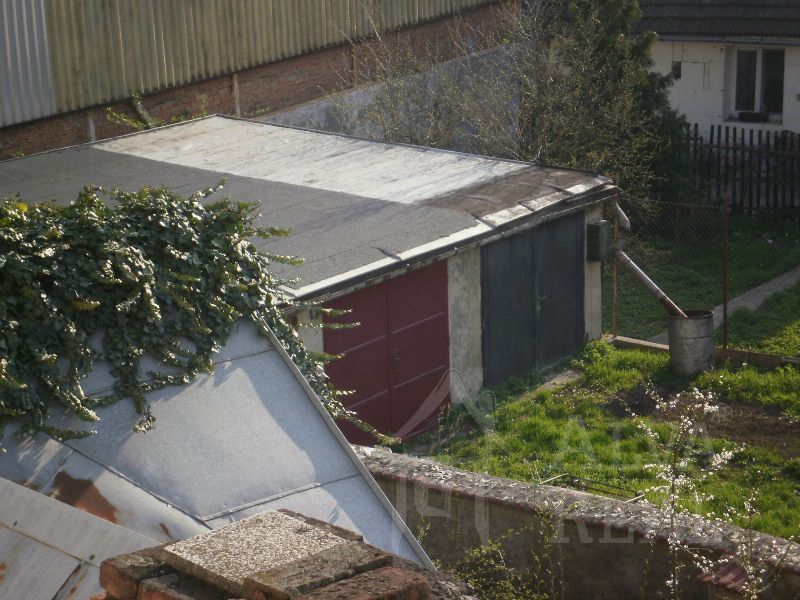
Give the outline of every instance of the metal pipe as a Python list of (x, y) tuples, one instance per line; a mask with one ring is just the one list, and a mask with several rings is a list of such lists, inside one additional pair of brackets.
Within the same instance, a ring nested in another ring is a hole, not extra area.
[(687, 318), (687, 316), (649, 277), (646, 273), (639, 268), (620, 248), (616, 248), (615, 252), (620, 264), (629, 270), (645, 287), (665, 308), (670, 314), (678, 317)]
[(613, 204), (613, 208), (616, 218), (616, 220), (619, 224), (620, 228), (627, 232), (631, 232), (631, 224), (630, 220), (622, 209), (617, 200)]

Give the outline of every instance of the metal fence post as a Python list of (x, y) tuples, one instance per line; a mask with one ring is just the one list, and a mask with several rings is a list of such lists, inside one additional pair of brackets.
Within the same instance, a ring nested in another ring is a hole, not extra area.
[[(618, 299), (619, 289), (619, 275), (618, 260), (615, 251), (613, 255), (612, 282), (613, 292), (612, 317), (612, 334), (615, 339), (618, 335), (618, 316), (619, 304)], [(619, 226), (618, 221), (615, 216), (614, 223), (614, 249), (616, 246), (619, 234)]]
[(722, 342), (723, 348), (728, 348), (728, 281), (729, 275), (728, 271), (729, 253), (729, 194), (726, 192), (722, 194), (722, 217), (723, 239), (723, 263), (722, 267), (723, 273), (723, 338)]

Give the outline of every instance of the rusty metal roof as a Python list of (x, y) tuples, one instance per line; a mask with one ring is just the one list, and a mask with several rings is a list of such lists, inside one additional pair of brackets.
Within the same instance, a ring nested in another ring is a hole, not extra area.
[(100, 592), (98, 577), (100, 564), (104, 558), (126, 553), (156, 545), (156, 541), (77, 509), (7, 480), (0, 478), (0, 584), (0, 599), (43, 598), (84, 600)]
[[(5, 563), (12, 552), (39, 557), (39, 546), (57, 539), (63, 552), (74, 555), (77, 547), (93, 549), (95, 563), (108, 556), (106, 535), (100, 526), (75, 530), (48, 505), (67, 504), (100, 518), (153, 543), (182, 539), (268, 509), (287, 508), (361, 533), (367, 542), (422, 564), (430, 564), (425, 554), (375, 483), (319, 401), (276, 340), (263, 338), (251, 324), (242, 323), (216, 357), (214, 374), (200, 376), (188, 385), (168, 387), (148, 394), (157, 423), (154, 430), (142, 434), (131, 431), (138, 417), (125, 401), (98, 411), (102, 419), (97, 434), (88, 438), (61, 442), (43, 433), (20, 441), (7, 431), (2, 441), (8, 452), (0, 457), (0, 477), (29, 488), (24, 495), (18, 491), (8, 505), (1, 501), (3, 517), (32, 492), (42, 509), (41, 535), (36, 539), (0, 531), (0, 561)], [(109, 389), (111, 378), (101, 364), (85, 382), (84, 389), (91, 395)], [(83, 429), (87, 425), (63, 414), (51, 420), (60, 427)], [(12, 598), (10, 584), (0, 581), (0, 598)], [(42, 570), (38, 557), (18, 568)], [(63, 559), (65, 574), (69, 574), (76, 559)]]

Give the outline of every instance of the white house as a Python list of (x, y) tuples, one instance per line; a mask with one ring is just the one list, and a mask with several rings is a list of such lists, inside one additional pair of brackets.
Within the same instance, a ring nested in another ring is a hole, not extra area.
[(701, 132), (706, 132), (711, 125), (735, 125), (746, 128), (800, 132), (800, 0), (640, 0), (643, 17), (639, 25), (640, 30), (654, 30), (660, 37), (651, 50), (655, 69), (663, 74), (674, 73), (675, 81), (670, 93), (673, 106), (685, 115), (690, 123), (698, 123)]

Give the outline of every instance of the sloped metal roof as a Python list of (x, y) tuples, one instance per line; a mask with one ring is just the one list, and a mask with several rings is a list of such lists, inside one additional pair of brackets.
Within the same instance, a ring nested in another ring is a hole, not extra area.
[(86, 513), (7, 480), (0, 478), (0, 584), (0, 599), (36, 598), (84, 600), (100, 592), (99, 577), (99, 564), (106, 558), (157, 545), (156, 541)]
[(339, 282), (381, 271), (403, 268), (423, 251), (452, 248), (455, 244), (488, 236), (562, 205), (601, 199), (619, 191), (606, 179), (586, 172), (490, 158), (441, 150), (378, 142), (239, 119), (215, 116), (108, 140), (0, 163), (0, 197), (16, 193), (29, 202), (53, 199), (63, 202), (74, 200), (81, 189), (90, 183), (132, 191), (144, 186), (164, 185), (186, 195), (229, 178), (223, 192), (237, 200), (261, 202), (262, 224), (292, 229), (290, 237), (256, 241), (259, 248), (279, 254), (298, 255), (306, 260), (301, 266), (274, 265), (276, 272), (298, 280), (290, 290), (297, 296), (311, 297)]
[[(377, 486), (311, 389), (274, 337), (265, 340), (250, 323), (241, 323), (214, 361), (214, 374), (200, 376), (188, 385), (167, 387), (147, 395), (157, 419), (155, 429), (142, 434), (131, 431), (138, 417), (125, 400), (99, 411), (101, 419), (96, 436), (62, 442), (43, 434), (20, 441), (7, 431), (2, 444), (9, 450), (0, 457), (0, 477), (36, 491), (38, 505), (66, 503), (122, 527), (147, 539), (149, 545), (188, 537), (268, 509), (287, 508), (361, 533), (367, 542), (428, 566), (426, 555)], [(34, 543), (10, 534), (0, 538), (0, 562), (6, 562), (7, 552), (39, 553), (38, 543), (50, 544), (50, 536), (56, 536), (63, 552), (75, 554), (74, 547), (91, 548), (97, 562), (109, 556), (101, 529), (82, 530), (64, 529), (55, 520)], [(101, 365), (85, 382), (86, 393), (97, 394), (109, 389), (111, 379)], [(87, 424), (62, 414), (52, 420), (59, 427), (85, 429)], [(21, 499), (1, 503), (3, 516)], [(27, 562), (27, 569), (42, 570), (42, 563)], [(4, 587), (0, 581), (0, 598), (12, 598)], [(63, 560), (66, 574), (75, 560)]]

